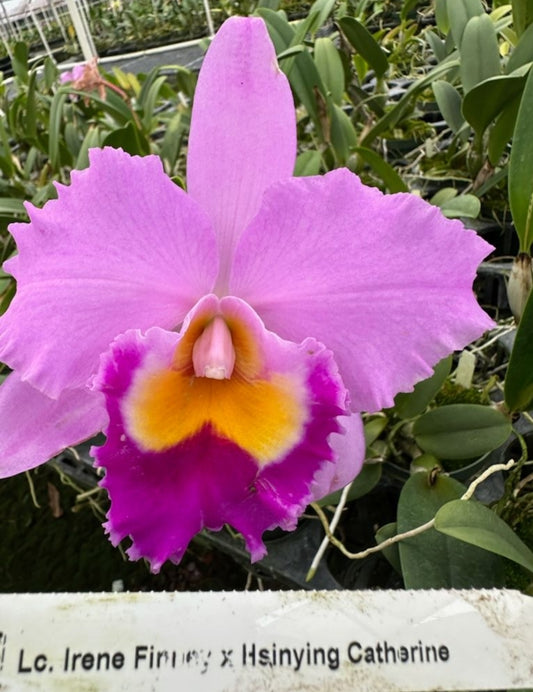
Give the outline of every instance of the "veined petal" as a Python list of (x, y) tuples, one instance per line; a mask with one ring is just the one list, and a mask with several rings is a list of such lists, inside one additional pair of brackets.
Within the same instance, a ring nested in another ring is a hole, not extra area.
[(234, 17), (226, 21), (216, 35), (206, 55), (199, 77), (194, 98), (187, 164), (187, 182), (189, 194), (207, 211), (217, 234), (221, 260), (220, 276), (217, 285), (223, 293), (227, 285), (229, 266), (236, 241), (259, 207), (263, 192), (270, 184), (292, 175), (296, 153), (296, 133), (294, 104), (287, 79), (278, 67), (274, 49), (262, 19)]
[(415, 382), (430, 375), (436, 362), (447, 354), (471, 342), (494, 324), (478, 305), (471, 289), (478, 263), (489, 253), (492, 247), (459, 222), (445, 219), (437, 208), (410, 194), (383, 195), (380, 191), (363, 185), (353, 173), (340, 169), (319, 178), (302, 178), (272, 186), (265, 194), (261, 209), (242, 238), (236, 251), (229, 290), (247, 301), (271, 329), (287, 340), (299, 341), (309, 333), (332, 349), (342, 377), (349, 390), (353, 411), (374, 411), (392, 405), (396, 392), (411, 390)]
[[(134, 541), (129, 553), (132, 558), (147, 557), (156, 572), (166, 559), (179, 560), (192, 537), (204, 527), (217, 530), (228, 522), (242, 533), (254, 560), (264, 555), (263, 532), (274, 527), (292, 528), (311, 497), (310, 487), (317, 470), (335, 457), (328, 442), (330, 435), (341, 430), (337, 418), (345, 413), (346, 394), (330, 352), (311, 338), (299, 345), (283, 341), (265, 329), (253, 311), (239, 299), (207, 296), (189, 315), (180, 336), (154, 327), (144, 335), (132, 330), (116, 340), (103, 361), (94, 385), (105, 394), (110, 420), (106, 445), (94, 450), (98, 464), (106, 469), (104, 484), (112, 498), (107, 527), (114, 544), (129, 535)], [(223, 316), (231, 332), (236, 355), (234, 372), (228, 381), (195, 376), (192, 361), (193, 344), (214, 315)]]
[(90, 151), (90, 168), (73, 172), (71, 186), (58, 186), (59, 199), (50, 201), (41, 209), (29, 208), (31, 224), (14, 224), (11, 228), (17, 242), (19, 254), (7, 262), (5, 268), (17, 278), (17, 293), (7, 313), (0, 321), (0, 357), (28, 381), (54, 398), (64, 389), (80, 387), (97, 368), (99, 356), (116, 336), (130, 328), (146, 329), (157, 324), (168, 329), (178, 326), (200, 296), (211, 290), (218, 268), (215, 239), (208, 219), (195, 203), (165, 175), (158, 157), (132, 157), (120, 150), (107, 149)]
[(0, 477), (7, 477), (35, 467), (45, 462), (60, 452), (66, 447), (77, 444), (91, 437), (104, 428), (108, 419), (103, 396), (99, 393), (83, 389), (65, 391), (57, 400), (51, 399), (20, 379), (16, 373), (11, 373), (0, 387), (0, 417), (2, 421), (2, 432), (0, 436)]

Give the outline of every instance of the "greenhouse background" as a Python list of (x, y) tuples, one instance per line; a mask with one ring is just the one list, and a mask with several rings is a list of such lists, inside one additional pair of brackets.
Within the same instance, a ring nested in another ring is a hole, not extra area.
[(0, 4), (0, 34), (4, 57), (12, 57), (12, 45), (19, 40), (29, 42), (35, 57), (43, 53), (59, 61), (82, 52), (84, 59), (117, 52), (117, 46), (126, 47), (137, 44), (143, 47), (152, 44), (163, 44), (186, 35), (213, 35), (215, 26), (213, 16), (221, 13), (221, 7), (212, 8), (208, 0), (189, 2), (181, 0), (156, 0), (125, 2), (121, 0), (3, 0)]

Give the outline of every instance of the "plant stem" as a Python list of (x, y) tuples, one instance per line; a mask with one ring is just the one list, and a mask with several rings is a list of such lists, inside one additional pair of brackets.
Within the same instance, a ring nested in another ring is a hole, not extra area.
[[(347, 486), (342, 493), (340, 501), (330, 525), (322, 508), (313, 502), (312, 506), (320, 519), (326, 533), (325, 538), (316, 554), (306, 577), (306, 581), (310, 581), (315, 574), (328, 542), (332, 543), (336, 547), (349, 559), (362, 559), (374, 553), (379, 552), (403, 540), (414, 537), (434, 527), (435, 518), (406, 532), (394, 536), (377, 545), (355, 553), (348, 551), (341, 541), (335, 537), (333, 533), (337, 525), (348, 494), (349, 486)], [(517, 463), (512, 459), (506, 463), (494, 464), (487, 469), (469, 485), (467, 489), (460, 499), (467, 501), (471, 498), (479, 485), (496, 472), (509, 470)]]

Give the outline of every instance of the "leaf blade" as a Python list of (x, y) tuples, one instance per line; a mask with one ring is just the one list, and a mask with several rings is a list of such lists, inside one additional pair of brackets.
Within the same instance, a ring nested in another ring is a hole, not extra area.
[(435, 519), (435, 529), (439, 532), (509, 559), (521, 565), (533, 573), (533, 553), (497, 514), (476, 501), (466, 501), (456, 500), (444, 505), (437, 513)]
[(475, 404), (451, 404), (430, 411), (419, 418), (413, 426), (413, 433), (418, 446), (423, 450), (441, 459), (473, 459), (481, 456), (502, 444), (509, 436), (511, 432), (511, 422), (497, 409)]
[(505, 403), (511, 411), (518, 411), (529, 410), (533, 405), (533, 360), (533, 291), (529, 297), (520, 321), (516, 336), (507, 371), (504, 388)]
[(380, 78), (388, 71), (388, 59), (385, 53), (371, 34), (364, 25), (352, 17), (344, 17), (339, 20), (339, 24), (343, 32), (351, 45), (375, 71), (377, 77)]
[(533, 140), (531, 136), (531, 122), (533, 122), (533, 70), (530, 70), (524, 89), (519, 109), (513, 136), (513, 143), (509, 167), (509, 200), (513, 219), (520, 242), (520, 251), (528, 253), (533, 242)]
[[(464, 588), (498, 586), (502, 584), (503, 579), (502, 560), (494, 555), (441, 533), (432, 528), (425, 532), (399, 543), (399, 551), (403, 577), (406, 588)], [(438, 511), (448, 503), (461, 497), (465, 490), (463, 485), (451, 478), (441, 475), (432, 481), (431, 475), (425, 472), (419, 472), (410, 477), (401, 492), (398, 508), (397, 527), (399, 534), (415, 528), (434, 518)]]

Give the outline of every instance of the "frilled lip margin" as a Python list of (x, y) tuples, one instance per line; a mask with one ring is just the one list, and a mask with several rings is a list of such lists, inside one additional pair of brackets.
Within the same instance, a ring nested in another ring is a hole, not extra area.
[[(312, 497), (311, 487), (316, 472), (336, 459), (329, 443), (330, 434), (343, 431), (337, 417), (346, 415), (347, 394), (330, 351), (311, 338), (298, 345), (284, 340), (266, 330), (254, 312), (239, 299), (208, 296), (197, 305), (180, 335), (154, 327), (145, 334), (133, 330), (116, 339), (103, 361), (94, 386), (105, 394), (110, 421), (105, 445), (91, 450), (98, 464), (107, 470), (102, 484), (113, 498), (106, 528), (115, 545), (128, 535), (133, 541), (128, 553), (132, 559), (147, 558), (156, 572), (167, 559), (178, 563), (192, 537), (204, 528), (219, 530), (227, 523), (242, 534), (254, 562), (266, 554), (262, 533), (277, 526), (291, 531)], [(221, 314), (231, 327), (236, 354), (235, 371), (230, 379), (195, 377), (189, 354), (202, 327), (213, 314)]]

